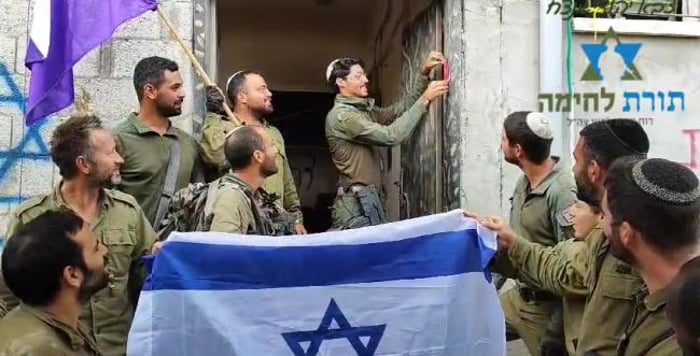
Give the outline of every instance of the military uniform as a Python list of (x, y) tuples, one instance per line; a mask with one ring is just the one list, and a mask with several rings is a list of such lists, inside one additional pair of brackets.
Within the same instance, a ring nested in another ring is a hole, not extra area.
[(125, 162), (121, 168), (122, 182), (117, 188), (133, 196), (142, 208), (149, 222), (157, 229), (155, 221), (164, 186), (173, 141), (177, 140), (181, 150), (179, 167), (174, 192), (186, 187), (189, 183), (203, 181), (203, 175), (198, 143), (191, 136), (182, 130), (171, 125), (167, 132), (161, 136), (143, 123), (137, 118), (136, 113), (131, 113), (129, 117), (115, 128), (118, 150)]
[[(536, 188), (530, 190), (530, 183), (524, 174), (517, 182), (511, 201), (510, 224), (518, 236), (544, 246), (554, 246), (560, 241), (573, 238), (573, 221), (568, 213), (569, 208), (576, 200), (574, 179), (561, 164), (557, 163), (552, 170)], [(516, 287), (500, 294), (500, 300), (504, 311), (508, 332), (517, 334), (523, 339), (531, 354), (540, 355), (540, 346), (552, 313), (561, 306), (561, 298), (519, 280)], [(493, 270), (509, 277), (518, 277), (511, 272), (513, 268), (506, 253), (499, 253), (493, 266)]]
[[(578, 295), (565, 295), (562, 299), (562, 321), (564, 337), (567, 351), (569, 355), (574, 355), (578, 341), (578, 336), (580, 332), (580, 326), (583, 315), (585, 304), (585, 297)], [(569, 260), (586, 249), (585, 241), (576, 239), (569, 239), (554, 246), (554, 250), (559, 254), (564, 256)]]
[(681, 349), (676, 339), (675, 333), (665, 312), (666, 303), (665, 298), (665, 291), (663, 290), (651, 295), (650, 296), (645, 288), (636, 295), (633, 315), (625, 330), (623, 335), (618, 345), (617, 355), (623, 356), (642, 356), (646, 355), (653, 356), (673, 356), (682, 354)]
[[(273, 212), (266, 207), (266, 203), (277, 203), (275, 202), (265, 201), (267, 194), (262, 187), (255, 192), (252, 187), (237, 177), (231, 172), (221, 178), (220, 186), (213, 204), (212, 217), (210, 231), (244, 234), (269, 235), (277, 235), (292, 234), (292, 222), (287, 223), (287, 231), (281, 233), (282, 228), (276, 227), (273, 218)], [(276, 213), (284, 214), (283, 209), (277, 205)]]
[[(266, 178), (263, 187), (267, 192), (280, 196), (283, 208), (289, 213), (296, 217), (295, 224), (303, 224), (303, 217), (300, 203), (286, 151), (284, 139), (280, 131), (275, 127), (264, 121), (264, 129), (271, 137), (278, 151), (276, 162), (279, 172)], [(201, 137), (200, 144), (205, 162), (214, 167), (217, 171), (216, 178), (227, 173), (230, 167), (224, 153), (225, 135), (237, 126), (229, 117), (210, 112), (206, 115)]]
[[(633, 314), (635, 297), (643, 286), (643, 282), (637, 273), (627, 264), (609, 254), (609, 244), (600, 224), (585, 238), (585, 248), (579, 249), (573, 257), (560, 254), (553, 248), (532, 243), (518, 236), (508, 254), (519, 273), (527, 276), (529, 282), (538, 287), (562, 296), (575, 295), (587, 297), (576, 349), (576, 355), (616, 355), (617, 345)], [(641, 337), (639, 342), (645, 342)]]
[(7, 315), (4, 319), (0, 320), (0, 355), (12, 356), (17, 355), (39, 356), (68, 355), (72, 356), (99, 355), (97, 347), (94, 341), (80, 323), (77, 330), (56, 320), (50, 315), (38, 309), (22, 304)]
[[(91, 337), (95, 338), (101, 353), (105, 355), (124, 355), (126, 351), (126, 341), (133, 317), (135, 298), (141, 290), (144, 274), (141, 257), (149, 253), (156, 239), (155, 233), (145, 217), (140, 207), (133, 197), (116, 190), (102, 190), (100, 214), (93, 224), (92, 230), (102, 244), (106, 246), (109, 254), (106, 267), (110, 275), (110, 283), (108, 287), (95, 294), (84, 307), (80, 320), (87, 326)], [(19, 206), (14, 212), (5, 236), (10, 238), (25, 224), (49, 210), (70, 209), (61, 196), (59, 184), (51, 194), (30, 199)], [(0, 295), (9, 309), (14, 308), (19, 302), (4, 284), (4, 279), (0, 289)]]
[(430, 81), (426, 76), (420, 76), (411, 93), (401, 101), (387, 108), (381, 108), (374, 105), (374, 99), (345, 97), (341, 95), (336, 96), (334, 106), (327, 115), (325, 130), (332, 160), (338, 172), (340, 193), (333, 205), (332, 218), (332, 229), (346, 229), (379, 224), (385, 222), (384, 207), (379, 194), (381, 187), (381, 176), (379, 155), (374, 151), (373, 146), (394, 146), (400, 144), (411, 134), (427, 111), (424, 101), (419, 99)]

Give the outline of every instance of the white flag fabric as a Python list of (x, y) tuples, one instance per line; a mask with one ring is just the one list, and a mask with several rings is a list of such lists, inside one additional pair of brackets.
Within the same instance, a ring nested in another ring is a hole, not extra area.
[(456, 211), (365, 228), (301, 236), (270, 237), (216, 233), (173, 233), (152, 263), (150, 274), (142, 291), (128, 340), (128, 355), (140, 356), (163, 355), (288, 355), (292, 356), (339, 355), (483, 355), (492, 356), (505, 355), (505, 325), (503, 313), (487, 265), (495, 253), (496, 235)]

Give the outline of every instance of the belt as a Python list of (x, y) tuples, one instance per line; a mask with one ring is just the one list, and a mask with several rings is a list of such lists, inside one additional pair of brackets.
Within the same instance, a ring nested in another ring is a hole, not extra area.
[(366, 187), (366, 185), (362, 183), (354, 183), (346, 186), (342, 186), (342, 185), (338, 187), (337, 196), (341, 196), (351, 192), (352, 193), (356, 193), (358, 192), (365, 187)]
[(518, 291), (522, 299), (526, 302), (536, 302), (551, 301), (561, 299), (561, 297), (549, 292), (540, 290), (536, 290), (531, 288), (525, 287), (518, 287)]

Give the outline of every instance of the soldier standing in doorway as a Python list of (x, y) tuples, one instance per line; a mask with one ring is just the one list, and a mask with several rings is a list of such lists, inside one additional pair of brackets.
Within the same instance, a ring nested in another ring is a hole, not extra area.
[(204, 159), (214, 171), (214, 179), (224, 175), (230, 170), (230, 165), (225, 156), (224, 149), (227, 134), (239, 125), (258, 126), (262, 127), (273, 140), (278, 152), (275, 162), (278, 172), (266, 178), (263, 186), (272, 196), (276, 196), (289, 215), (294, 217), (294, 230), (296, 234), (306, 234), (300, 202), (288, 158), (286, 152), (284, 139), (280, 131), (264, 118), (273, 113), (272, 95), (264, 78), (257, 72), (246, 70), (234, 73), (229, 78), (226, 85), (226, 94), (232, 105), (236, 122), (227, 116), (223, 107), (224, 99), (217, 88), (213, 86), (207, 88), (207, 112), (200, 142)]
[(401, 101), (389, 107), (383, 108), (374, 105), (374, 99), (368, 98), (368, 79), (364, 71), (364, 65), (361, 60), (354, 58), (343, 58), (332, 61), (326, 70), (326, 79), (337, 94), (333, 108), (327, 115), (325, 129), (332, 160), (337, 169), (339, 176), (338, 195), (332, 207), (332, 230), (356, 228), (381, 224), (387, 222), (385, 215), (385, 207), (380, 196), (381, 182), (379, 158), (373, 148), (377, 146), (393, 146), (401, 144), (409, 137), (427, 111), (430, 103), (448, 92), (448, 81), (429, 81), (429, 76), (433, 68), (446, 61), (441, 52), (431, 52), (421, 69), (421, 74), (415, 84), (412, 92)]

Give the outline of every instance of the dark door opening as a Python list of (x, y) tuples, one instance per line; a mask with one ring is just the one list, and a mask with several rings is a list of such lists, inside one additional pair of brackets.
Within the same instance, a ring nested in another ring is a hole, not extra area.
[(334, 98), (334, 93), (316, 92), (273, 91), (273, 104), (276, 111), (267, 119), (280, 130), (284, 138), (286, 151), (301, 203), (307, 232), (311, 233), (327, 231), (331, 225), (331, 217), (330, 208), (335, 197), (336, 191), (337, 174), (331, 160), (325, 135), (325, 116), (332, 107)]

